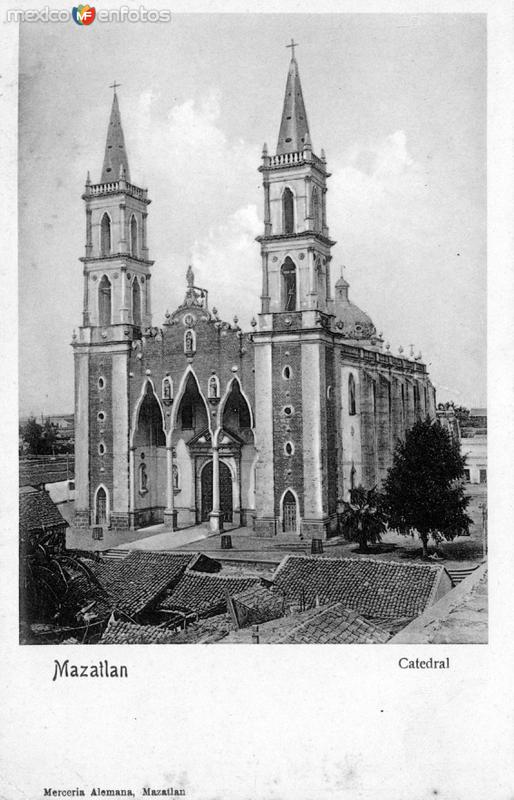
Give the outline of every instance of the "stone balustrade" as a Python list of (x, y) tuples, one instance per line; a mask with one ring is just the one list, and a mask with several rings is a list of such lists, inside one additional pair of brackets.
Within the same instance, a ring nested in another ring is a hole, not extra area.
[(311, 162), (318, 166), (320, 169), (325, 170), (325, 162), (321, 159), (309, 151), (308, 152), (308, 158), (306, 158), (306, 151), (296, 151), (298, 152), (284, 153), (268, 157), (268, 163), (269, 167), (284, 167), (304, 164), (307, 161)]
[(87, 185), (85, 194), (89, 196), (96, 196), (121, 192), (125, 192), (141, 200), (146, 200), (147, 196), (147, 191), (123, 180), (116, 181), (108, 182)]

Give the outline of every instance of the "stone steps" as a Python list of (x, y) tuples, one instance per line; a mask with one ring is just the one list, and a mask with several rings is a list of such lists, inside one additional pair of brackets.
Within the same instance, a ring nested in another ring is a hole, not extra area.
[(460, 583), (477, 569), (478, 565), (466, 568), (446, 568), (446, 570), (450, 576), (452, 583), (453, 587), (457, 586)]

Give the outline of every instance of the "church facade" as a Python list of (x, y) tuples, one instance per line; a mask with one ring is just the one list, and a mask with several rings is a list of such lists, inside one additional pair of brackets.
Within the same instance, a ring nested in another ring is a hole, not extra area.
[(89, 532), (105, 527), (122, 532), (164, 522), (170, 529), (206, 522), (214, 532), (230, 525), (250, 527), (260, 536), (293, 535), (322, 538), (338, 533), (338, 512), (353, 486), (379, 486), (391, 464), (395, 444), (421, 415), (435, 415), (435, 392), (420, 356), (392, 355), (367, 314), (350, 301), (348, 282), (341, 276), (331, 293), (331, 248), (326, 199), (329, 174), (324, 153), (314, 154), (297, 64), (293, 53), (288, 72), (277, 149), (272, 155), (264, 145), (260, 169), (264, 191), (264, 229), (259, 239), (262, 263), (262, 290), (258, 320), (252, 320), (251, 332), (241, 330), (236, 316), (231, 324), (221, 319), (189, 267), (183, 303), (156, 328), (151, 313), (152, 267), (146, 233), (148, 192), (131, 182), (116, 92), (113, 99), (101, 181), (85, 185), (86, 241), (83, 263), (83, 320), (73, 342), (75, 365), (75, 462), (76, 480), (75, 527)]

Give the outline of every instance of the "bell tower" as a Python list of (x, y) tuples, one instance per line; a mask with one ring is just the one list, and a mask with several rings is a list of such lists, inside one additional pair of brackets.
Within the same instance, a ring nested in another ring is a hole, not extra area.
[(85, 203), (86, 225), (85, 255), (79, 259), (83, 266), (83, 301), (82, 324), (73, 338), (75, 369), (75, 474), (76, 478), (75, 527), (105, 531), (110, 528), (122, 529), (129, 526), (129, 388), (132, 352), (136, 342), (151, 324), (150, 281), (153, 261), (149, 260), (146, 227), (149, 201), (146, 190), (132, 183), (116, 91), (118, 84), (114, 83), (112, 104), (107, 133), (104, 160), (99, 183), (92, 183), (89, 174), (82, 197)]
[(123, 133), (116, 89), (119, 84), (113, 83), (114, 93), (106, 140), (105, 154), (100, 182), (93, 185), (88, 174), (83, 196), (86, 213), (86, 236), (85, 255), (81, 260), (84, 265), (84, 290), (83, 327), (103, 328), (108, 337), (114, 335), (113, 326), (122, 325), (144, 328), (151, 325), (150, 268), (153, 263), (148, 257), (147, 234), (147, 208), (150, 202), (146, 190), (138, 187), (130, 182), (130, 173)]
[(328, 314), (332, 313), (332, 302), (330, 292), (330, 272), (331, 248), (335, 243), (330, 239), (326, 216), (326, 183), (329, 175), (323, 150), (320, 158), (313, 152), (297, 61), (294, 53), (295, 43), (291, 42), (292, 55), (288, 71), (279, 136), (275, 155), (270, 155), (266, 143), (263, 149), (262, 164), (259, 170), (263, 176), (264, 198), (264, 234), (257, 238), (261, 246), (262, 268), (261, 328), (273, 325), (270, 315), (285, 312), (302, 312), (300, 327), (308, 327), (313, 324), (316, 310)]
[(254, 334), (256, 399), (256, 441), (259, 456), (256, 468), (256, 532), (264, 537), (282, 534), (325, 538), (336, 524), (336, 499), (335, 361), (332, 328), (334, 309), (330, 289), (331, 247), (336, 243), (330, 239), (326, 216), (327, 167), (323, 150), (319, 158), (313, 151), (295, 51), (294, 40), (289, 46), (292, 51), (288, 72), (276, 153), (272, 156), (264, 144), (261, 164), (264, 192), (264, 234), (256, 239), (260, 243), (262, 263), (262, 292), (258, 331)]

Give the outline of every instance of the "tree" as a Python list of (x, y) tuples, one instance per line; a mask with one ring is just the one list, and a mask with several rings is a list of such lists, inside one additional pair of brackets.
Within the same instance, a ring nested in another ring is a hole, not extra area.
[(401, 533), (413, 535), (417, 530), (423, 546), (423, 557), (428, 558), (428, 542), (430, 537), (437, 543), (443, 539), (451, 541), (458, 535), (469, 535), (470, 518), (465, 512), (470, 499), (464, 495), (464, 475), (465, 457), (461, 455), (459, 443), (452, 440), (448, 431), (438, 422), (428, 417), (415, 424), (406, 434), (405, 441), (397, 443), (393, 463), (384, 485), (384, 506), (387, 514), (389, 527), (396, 529)]
[(42, 452), (42, 436), (43, 430), (41, 425), (37, 423), (34, 417), (30, 417), (24, 425), (19, 429), (23, 440), (28, 447), (28, 451), (30, 454), (37, 455)]
[(452, 410), (460, 425), (464, 425), (469, 424), (470, 409), (461, 405), (456, 405), (454, 401), (448, 401), (443, 404), (439, 404), (439, 407), (448, 411)]
[(20, 435), (27, 448), (28, 453), (36, 455), (55, 454), (57, 438), (57, 430), (55, 425), (47, 418), (41, 426), (33, 416), (27, 420), (24, 426), (20, 426)]
[(359, 552), (369, 552), (368, 544), (381, 541), (381, 535), (386, 529), (386, 525), (383, 511), (381, 507), (381, 498), (375, 487), (367, 491), (362, 485), (350, 490), (350, 501), (344, 503), (342, 520), (352, 540), (359, 541)]
[(57, 437), (56, 426), (47, 418), (44, 423), (42, 430), (42, 452), (46, 454), (55, 453), (55, 445)]

